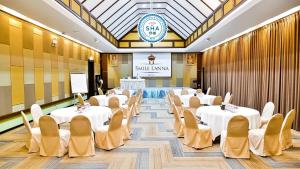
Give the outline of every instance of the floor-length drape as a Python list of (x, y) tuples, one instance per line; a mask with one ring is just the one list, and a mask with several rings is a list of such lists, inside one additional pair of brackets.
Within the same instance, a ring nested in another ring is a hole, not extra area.
[(276, 106), (275, 112), (281, 113), (284, 115), (290, 110), (295, 108), (297, 112), (296, 119), (294, 123), (293, 128), (300, 130), (300, 79), (299, 32), (300, 12), (296, 13), (274, 22), (223, 44), (208, 50), (203, 53), (202, 62), (205, 72), (205, 81), (204, 88), (211, 86), (212, 94), (224, 96), (227, 91), (232, 92), (233, 96), (233, 103), (238, 105), (252, 107), (261, 111), (265, 103), (272, 100)]

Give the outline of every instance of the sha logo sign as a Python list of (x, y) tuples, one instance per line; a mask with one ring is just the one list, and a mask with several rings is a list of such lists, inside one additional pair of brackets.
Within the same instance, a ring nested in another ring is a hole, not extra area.
[(138, 32), (141, 39), (146, 42), (153, 43), (159, 42), (162, 40), (163, 40), (167, 33), (167, 26), (166, 22), (163, 17), (157, 14), (153, 13), (149, 13), (149, 14), (144, 15), (140, 20), (138, 24)]

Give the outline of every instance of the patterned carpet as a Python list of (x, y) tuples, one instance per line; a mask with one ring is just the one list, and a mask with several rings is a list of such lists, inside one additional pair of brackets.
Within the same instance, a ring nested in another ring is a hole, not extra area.
[[(176, 138), (173, 133), (173, 115), (169, 114), (167, 110), (167, 106), (164, 99), (144, 99), (142, 106), (141, 114), (133, 119), (133, 132), (132, 139), (125, 142), (125, 145), (112, 151), (105, 151), (96, 148), (96, 155), (92, 157), (69, 158), (66, 154), (63, 158), (49, 157), (41, 157), (36, 153), (28, 154), (25, 147), (26, 131), (23, 126), (0, 135), (0, 169), (19, 168), (25, 169), (30, 168), (37, 168), (90, 169), (103, 169), (107, 168), (112, 169), (162, 169), (160, 168), (171, 169), (179, 168), (186, 169), (206, 169), (229, 168), (236, 169), (251, 168), (260, 169), (278, 168), (282, 169), (295, 168), (300, 168), (300, 132), (293, 132), (294, 142), (295, 147), (286, 151), (280, 156), (263, 158), (252, 154), (250, 159), (233, 159), (225, 158), (220, 151), (219, 144), (214, 142), (213, 147), (197, 150), (184, 146), (181, 139)], [(63, 126), (63, 128), (69, 128), (68, 124)]]

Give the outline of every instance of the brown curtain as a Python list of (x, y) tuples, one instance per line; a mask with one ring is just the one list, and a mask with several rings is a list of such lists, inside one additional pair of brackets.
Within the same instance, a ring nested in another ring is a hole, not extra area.
[(237, 105), (251, 107), (261, 111), (267, 101), (273, 101), (276, 107), (275, 113), (281, 113), (284, 115), (291, 109), (295, 108), (297, 112), (296, 119), (294, 123), (293, 128), (300, 130), (300, 63), (299, 33), (300, 29), (299, 22), (300, 11), (291, 15), (230, 41), (204, 52), (202, 59), (202, 63), (205, 70), (205, 88), (211, 86), (211, 90), (212, 94), (224, 96), (227, 91), (233, 92), (233, 103)]

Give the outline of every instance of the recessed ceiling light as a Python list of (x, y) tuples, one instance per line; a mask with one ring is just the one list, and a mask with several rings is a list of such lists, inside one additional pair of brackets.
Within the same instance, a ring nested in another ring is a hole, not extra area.
[(100, 42), (99, 41), (99, 39), (95, 38), (94, 41), (96, 43)]

